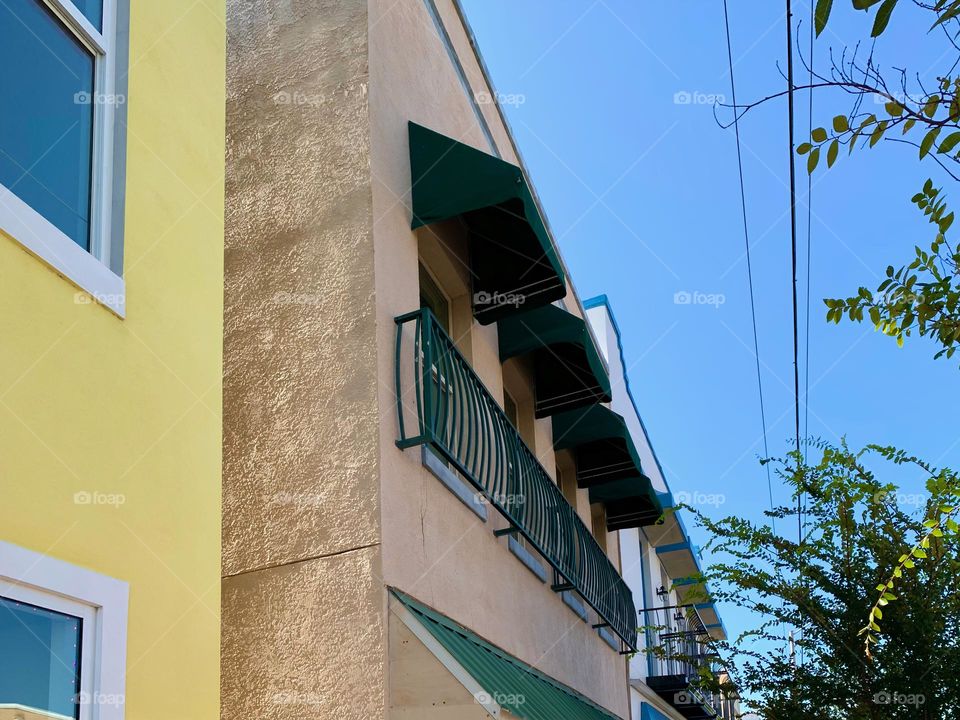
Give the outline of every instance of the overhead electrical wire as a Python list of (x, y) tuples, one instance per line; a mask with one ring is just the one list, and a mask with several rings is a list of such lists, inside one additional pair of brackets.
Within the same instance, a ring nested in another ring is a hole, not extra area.
[[(757, 327), (755, 300), (745, 195), (741, 143), (739, 129), (739, 114), (736, 97), (736, 91), (732, 53), (732, 47), (727, 0), (724, 0), (723, 5), (731, 91), (731, 98), (734, 114), (734, 122), (738, 167), (742, 217), (749, 290), (757, 381), (759, 399), (764, 455), (765, 460), (770, 457), (768, 445), (763, 389), (761, 375), (761, 366)], [(773, 510), (773, 499), (772, 484), (769, 463), (765, 463), (770, 509)], [(771, 516), (772, 531), (776, 534), (776, 525), (775, 518)]]
[[(793, 334), (794, 399), (795, 421), (795, 449), (798, 466), (801, 460), (800, 445), (799, 333), (797, 277), (798, 273), (797, 262), (796, 171), (795, 164), (794, 97), (795, 91), (793, 67), (792, 4), (791, 0), (786, 0), (787, 79), (788, 85), (788, 114), (790, 197), (791, 236)], [(801, 494), (798, 486), (797, 503), (798, 531), (799, 542), (802, 543)]]

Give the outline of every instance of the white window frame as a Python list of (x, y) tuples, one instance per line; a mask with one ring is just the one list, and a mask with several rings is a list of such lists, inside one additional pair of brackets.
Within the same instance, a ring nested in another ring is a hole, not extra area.
[(38, 0), (44, 3), (94, 56), (93, 117), (93, 139), (91, 187), (91, 216), (88, 252), (0, 182), (0, 231), (8, 235), (73, 283), (121, 317), (125, 317), (125, 284), (120, 267), (111, 269), (111, 259), (119, 256), (118, 248), (110, 245), (120, 243), (119, 229), (113, 227), (115, 161), (114, 157), (117, 105), (126, 102), (126, 97), (117, 94), (117, 35), (118, 3), (126, 0), (103, 0), (102, 32), (98, 31), (70, 0)]
[(123, 720), (125, 707), (125, 672), (129, 587), (127, 583), (19, 546), (0, 541), (0, 595), (43, 608), (82, 618), (80, 720)]

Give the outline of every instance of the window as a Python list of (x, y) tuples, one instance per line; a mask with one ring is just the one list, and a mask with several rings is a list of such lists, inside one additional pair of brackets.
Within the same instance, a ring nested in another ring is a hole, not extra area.
[(127, 584), (7, 543), (0, 542), (0, 717), (6, 717), (5, 710), (13, 710), (13, 717), (46, 718), (64, 717), (79, 720), (122, 720), (124, 713), (124, 685), (127, 603)]
[(420, 307), (430, 309), (445, 332), (450, 335), (450, 304), (448, 299), (423, 265), (421, 264), (419, 268)]
[(126, 25), (126, 13), (118, 14), (117, 4), (126, 0), (4, 0), (0, 5), (0, 92), (7, 101), (0, 116), (0, 229), (122, 316), (123, 310), (122, 253), (123, 142), (114, 131), (125, 108), (125, 84), (118, 82), (117, 66), (125, 63), (125, 49), (116, 47), (117, 27)]
[(607, 552), (607, 521), (605, 507), (600, 503), (593, 503), (591, 506), (591, 518), (592, 532), (598, 544), (605, 553)]

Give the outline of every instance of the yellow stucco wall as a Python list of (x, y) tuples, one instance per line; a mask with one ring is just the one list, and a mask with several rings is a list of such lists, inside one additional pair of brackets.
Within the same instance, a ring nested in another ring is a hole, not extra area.
[[(130, 586), (126, 707), (127, 718), (217, 718), (219, 711), (219, 606), (224, 114), (224, 4), (222, 0), (131, 1), (125, 245), (126, 317), (123, 321), (102, 306), (76, 303), (76, 288), (8, 237), (0, 237), (0, 503), (4, 511), (0, 539), (127, 581)], [(102, 504), (75, 502), (76, 492), (122, 496), (122, 503)]]

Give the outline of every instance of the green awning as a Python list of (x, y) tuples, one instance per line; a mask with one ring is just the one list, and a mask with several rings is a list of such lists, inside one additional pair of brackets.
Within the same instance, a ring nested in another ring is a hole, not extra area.
[(473, 281), (473, 305), (475, 318), (485, 325), (521, 311), (546, 305), (566, 295), (565, 277), (562, 266), (521, 169), (514, 165), (414, 123), (410, 121), (409, 130), (413, 212), (412, 228), (460, 217), (467, 228), (470, 239), (470, 262)]
[(553, 304), (501, 320), (498, 326), (500, 361), (534, 352), (536, 400), (535, 414), (539, 419), (559, 412), (611, 400), (611, 388), (608, 375), (585, 322), (580, 318)]
[(394, 596), (408, 608), (423, 626), (499, 705), (518, 717), (530, 720), (617, 720), (615, 716), (580, 694), (487, 642), (472, 632), (443, 615), (426, 607), (400, 591), (392, 590)]
[(561, 413), (553, 417), (554, 446), (557, 450), (570, 449), (575, 455), (578, 485), (590, 489), (590, 501), (603, 503), (606, 508), (608, 529), (615, 530), (654, 524), (663, 513), (661, 504), (649, 478), (644, 474), (638, 452), (623, 417), (601, 404)]

